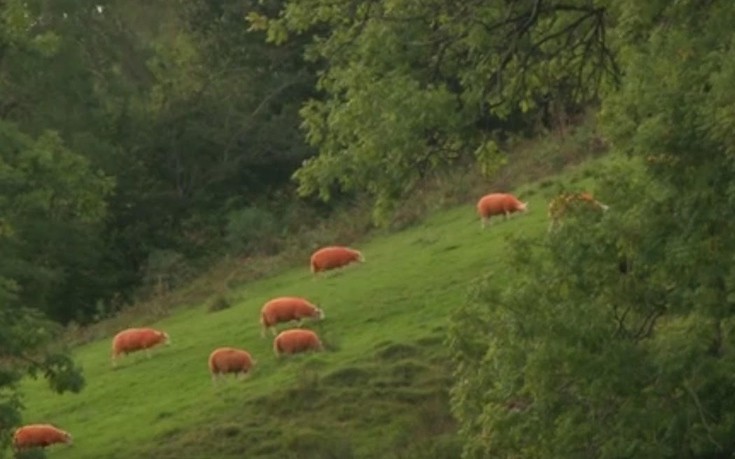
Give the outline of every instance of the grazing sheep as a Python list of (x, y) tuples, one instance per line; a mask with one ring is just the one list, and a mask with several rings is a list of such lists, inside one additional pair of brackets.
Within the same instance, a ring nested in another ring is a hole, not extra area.
[(481, 227), (484, 229), (490, 218), (497, 215), (504, 215), (507, 220), (511, 213), (522, 212), (527, 212), (528, 209), (527, 204), (520, 201), (514, 195), (505, 193), (494, 193), (483, 196), (477, 203), (477, 211), (481, 219)]
[(228, 373), (234, 373), (236, 377), (243, 376), (247, 376), (252, 368), (257, 362), (252, 358), (251, 354), (244, 350), (230, 347), (219, 347), (211, 352), (208, 361), (208, 366), (211, 374), (213, 385), (217, 378)]
[(305, 352), (310, 350), (319, 351), (323, 351), (323, 346), (317, 334), (310, 330), (302, 329), (292, 329), (281, 332), (274, 340), (273, 348), (276, 358), (283, 354), (292, 354), (301, 352)]
[(146, 354), (150, 359), (150, 348), (163, 343), (169, 346), (170, 342), (169, 336), (167, 333), (150, 328), (132, 328), (121, 331), (113, 338), (112, 347), (112, 363), (114, 367), (120, 354), (124, 355), (141, 350), (146, 350)]
[(608, 210), (608, 206), (596, 200), (590, 192), (567, 192), (559, 195), (550, 201), (548, 208), (548, 214), (550, 221), (548, 231), (550, 231), (555, 227), (560, 226), (561, 220), (571, 207), (577, 204), (587, 204), (600, 209), (604, 211)]
[(20, 450), (38, 447), (46, 447), (55, 444), (73, 444), (72, 435), (69, 433), (50, 424), (31, 424), (16, 429), (13, 436), (13, 445), (16, 450)]
[(311, 272), (315, 274), (319, 272), (342, 267), (354, 262), (364, 262), (365, 259), (361, 252), (348, 247), (338, 246), (323, 247), (312, 254), (310, 261)]
[(296, 297), (279, 297), (270, 300), (264, 304), (261, 310), (260, 322), (261, 324), (261, 336), (265, 337), (265, 332), (268, 327), (276, 335), (275, 324), (298, 320), (300, 326), (304, 318), (311, 318), (319, 320), (324, 318), (324, 311), (304, 298)]

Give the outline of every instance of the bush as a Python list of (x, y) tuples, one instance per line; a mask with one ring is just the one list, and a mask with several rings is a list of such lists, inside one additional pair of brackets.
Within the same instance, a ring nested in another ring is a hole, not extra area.
[(155, 294), (159, 295), (163, 294), (180, 285), (192, 274), (191, 269), (184, 256), (180, 253), (172, 250), (164, 249), (151, 251), (145, 264), (143, 282), (146, 287)]
[(276, 217), (270, 212), (254, 207), (248, 207), (230, 212), (227, 217), (227, 222), (225, 230), (225, 240), (230, 251), (239, 254), (250, 254), (258, 252), (268, 254), (276, 253), (280, 247), (278, 235), (279, 226)]
[(208, 303), (207, 308), (207, 312), (214, 312), (230, 308), (232, 304), (228, 297), (224, 294), (218, 294)]

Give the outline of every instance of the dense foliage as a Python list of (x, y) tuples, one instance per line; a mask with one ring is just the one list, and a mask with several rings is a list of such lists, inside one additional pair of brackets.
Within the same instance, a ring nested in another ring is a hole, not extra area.
[(651, 2), (616, 2), (608, 12), (615, 18), (614, 34), (625, 75), (621, 90), (605, 94), (602, 117), (615, 149), (631, 157), (613, 170), (600, 171), (598, 194), (612, 209), (603, 217), (582, 213), (543, 240), (513, 240), (507, 268), (515, 272), (515, 281), (506, 286), (493, 285), (491, 274), (467, 306), (455, 316), (452, 345), (457, 364), (453, 401), (466, 440), (465, 457), (662, 457), (695, 458), (731, 457), (735, 449), (734, 351), (733, 237), (733, 121), (733, 33), (729, 25), (735, 18), (735, 6), (728, 2)]
[[(0, 36), (0, 119), (6, 136), (25, 136), (66, 149), (70, 159), (34, 176), (14, 178), (29, 187), (59, 173), (58, 186), (89, 187), (78, 192), (90, 193), (104, 210), (94, 222), (58, 221), (64, 216), (25, 208), (22, 213), (34, 213), (33, 228), (17, 229), (16, 257), (4, 260), (3, 273), (20, 283), (23, 303), (48, 313), (54, 320), (88, 322), (113, 312), (134, 298), (135, 290), (164, 258), (191, 261), (229, 249), (228, 240), (246, 237), (252, 229), (228, 226), (230, 214), (251, 210), (278, 219), (281, 209), (270, 205), (282, 190), (289, 190), (290, 175), (311, 152), (299, 131), (299, 102), (313, 92), (314, 70), (303, 63), (299, 41), (281, 48), (266, 44), (263, 33), (247, 31), (244, 15), (254, 9), (266, 14), (280, 5), (276, 2), (190, 0), (158, 3), (131, 1), (94, 2), (33, 0), (4, 2), (0, 7), (2, 29)], [(4, 139), (0, 157), (12, 163), (25, 161), (13, 142)], [(13, 189), (3, 188), (1, 199), (15, 209), (26, 207)], [(106, 179), (98, 186), (84, 178), (62, 175), (87, 173)]]

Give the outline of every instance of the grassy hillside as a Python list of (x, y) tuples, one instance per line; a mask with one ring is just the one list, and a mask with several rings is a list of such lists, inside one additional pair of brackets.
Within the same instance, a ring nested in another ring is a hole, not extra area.
[[(502, 283), (505, 236), (546, 231), (546, 201), (555, 189), (554, 179), (518, 188), (517, 195), (530, 202), (529, 213), (504, 222), (500, 219), (482, 233), (472, 203), (435, 215), (418, 226), (356, 245), (365, 254), (366, 262), (314, 281), (306, 263), (279, 275), (238, 288), (232, 308), (212, 313), (203, 305), (182, 311), (151, 325), (168, 331), (172, 339), (171, 346), (157, 349), (151, 359), (132, 354), (114, 371), (109, 364), (110, 339), (96, 341), (77, 348), (74, 355), (84, 368), (89, 385), (79, 394), (53, 395), (42, 381), (29, 381), (25, 388), (27, 409), (23, 422), (52, 422), (73, 433), (75, 445), (54, 447), (47, 455), (54, 458), (281, 458), (457, 458), (458, 448), (447, 400), (451, 374), (442, 343), (450, 310), (465, 300), (468, 286), (480, 274), (493, 269)], [(297, 356), (277, 361), (272, 353), (272, 337), (261, 338), (258, 321), (260, 307), (269, 297), (299, 294), (323, 306), (327, 318), (320, 324), (306, 324), (321, 333), (328, 348), (325, 353)], [(215, 347), (225, 345), (247, 348), (259, 363), (248, 380), (230, 379), (213, 388), (207, 369), (207, 355)], [(563, 176), (577, 187), (590, 185), (589, 171), (602, 159), (585, 164)]]

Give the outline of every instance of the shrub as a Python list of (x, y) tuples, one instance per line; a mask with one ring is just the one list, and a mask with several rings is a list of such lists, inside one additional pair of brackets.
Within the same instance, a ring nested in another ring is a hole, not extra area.
[(280, 245), (278, 234), (278, 223), (276, 217), (270, 212), (254, 207), (248, 207), (230, 212), (227, 217), (225, 240), (230, 251), (239, 254), (251, 254), (257, 252), (269, 254), (277, 252)]
[(230, 300), (226, 294), (219, 294), (214, 297), (209, 302), (207, 306), (207, 312), (214, 312), (219, 311), (230, 308), (232, 304)]
[(183, 254), (173, 250), (164, 249), (152, 250), (149, 255), (144, 268), (143, 282), (146, 287), (155, 294), (160, 295), (165, 293), (176, 287), (180, 286), (192, 274), (192, 270)]

